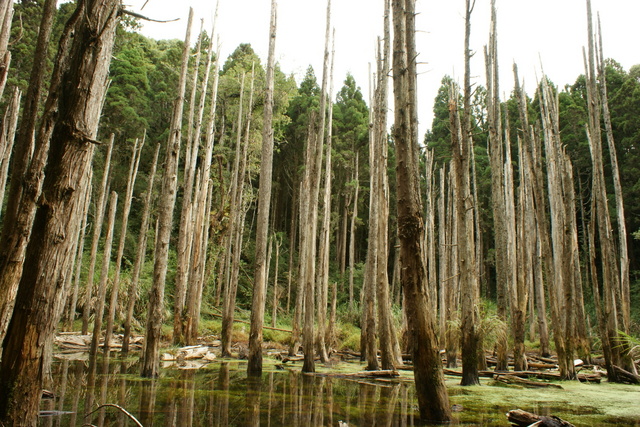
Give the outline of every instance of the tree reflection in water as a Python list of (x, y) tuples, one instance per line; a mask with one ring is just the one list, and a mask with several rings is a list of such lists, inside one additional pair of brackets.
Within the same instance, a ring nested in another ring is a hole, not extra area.
[(409, 383), (397, 384), (351, 381), (316, 375), (301, 374), (298, 367), (283, 370), (267, 369), (261, 378), (253, 379), (247, 377), (245, 364), (240, 361), (225, 361), (213, 363), (201, 369), (191, 370), (172, 368), (164, 369), (158, 379), (144, 379), (139, 377), (138, 361), (134, 359), (105, 358), (99, 357), (88, 363), (82, 360), (56, 360), (53, 365), (53, 390), (56, 395), (56, 401), (43, 402), (42, 409), (60, 411), (61, 415), (41, 419), (39, 425), (57, 427), (87, 424), (125, 427), (133, 423), (114, 408), (105, 408), (87, 416), (101, 404), (114, 403), (126, 409), (138, 419), (143, 426), (275, 426), (337, 425), (339, 421), (354, 425), (409, 425), (413, 423), (411, 412), (415, 407), (413, 391)]

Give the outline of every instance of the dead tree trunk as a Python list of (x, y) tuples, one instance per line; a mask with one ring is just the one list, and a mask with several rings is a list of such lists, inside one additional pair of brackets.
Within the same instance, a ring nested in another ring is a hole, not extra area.
[[(262, 349), (264, 316), (266, 301), (266, 289), (268, 272), (266, 252), (269, 229), (269, 217), (271, 202), (273, 166), (273, 147), (274, 141), (273, 116), (275, 49), (277, 25), (277, 5), (276, 0), (272, 0), (269, 34), (269, 51), (267, 63), (265, 97), (264, 117), (262, 133), (262, 146), (258, 203), (256, 239), (256, 256), (249, 342), (249, 358), (247, 368), (247, 373), (252, 376), (260, 376), (262, 372)], [(277, 290), (277, 283), (274, 283), (274, 294)]]
[(422, 233), (423, 229), (419, 185), (418, 141), (417, 128), (417, 85), (415, 35), (415, 0), (392, 0), (394, 33), (393, 54), (395, 113), (394, 137), (397, 153), (398, 226), (401, 243), (401, 278), (405, 299), (405, 306), (411, 342), (421, 344), (412, 346), (415, 381), (421, 419), (433, 422), (448, 422), (451, 418), (451, 411), (443, 374), (435, 328), (434, 314), (426, 308), (430, 306), (426, 285), (426, 273), (423, 260)]
[[(19, 109), (21, 97), (21, 91), (16, 87), (14, 91), (5, 113), (4, 118), (0, 127), (0, 202), (3, 204), (9, 169), (9, 165), (13, 149), (19, 113)], [(0, 207), (0, 215), (2, 213)]]
[(85, 302), (83, 310), (82, 322), (82, 335), (88, 334), (89, 320), (92, 307), (93, 309), (92, 301), (94, 282), (95, 269), (99, 244), (104, 218), (110, 171), (110, 167), (115, 135), (113, 133), (108, 144), (102, 178), (95, 204), (92, 245), (90, 252), (90, 262), (85, 287)]
[(118, 0), (102, 0), (79, 4), (77, 10), (65, 28), (75, 34), (69, 50), (60, 51), (58, 66), (54, 74), (60, 73), (60, 88), (53, 84), (52, 91), (60, 90), (56, 101), (57, 115), (49, 135), (55, 143), (51, 145), (42, 191), (43, 197), (39, 198), (31, 235), (25, 256), (25, 265), (29, 266), (22, 274), (16, 298), (16, 306), (3, 345), (3, 356), (0, 368), (0, 421), (6, 425), (36, 426), (45, 362), (43, 358), (44, 347), (49, 343), (59, 319), (60, 301), (65, 299), (65, 275), (69, 273), (76, 238), (87, 190), (95, 141), (118, 18), (121, 5)]
[(354, 289), (355, 259), (355, 250), (356, 224), (358, 216), (359, 179), (359, 152), (356, 151), (354, 174), (354, 186), (353, 207), (350, 224), (349, 253), (349, 307), (352, 311), (354, 300)]
[(190, 49), (191, 29), (193, 17), (193, 9), (190, 9), (182, 55), (182, 63), (178, 86), (178, 92), (174, 104), (165, 158), (161, 192), (158, 204), (158, 224), (154, 255), (154, 263), (153, 282), (150, 292), (145, 338), (144, 353), (141, 376), (153, 378), (159, 375), (159, 348), (164, 307), (164, 294), (166, 279), (169, 248), (177, 190), (178, 170), (178, 164), (181, 142), (181, 127), (186, 87), (186, 80), (188, 60)]
[[(506, 213), (504, 185), (504, 147), (500, 98), (498, 57), (497, 50), (497, 15), (494, 0), (491, 5), (491, 30), (488, 47), (485, 47), (485, 60), (487, 80), (487, 119), (489, 134), (489, 152), (491, 171), (491, 197), (493, 210), (494, 228), (495, 262), (497, 309), (498, 318), (502, 321), (507, 323), (507, 292), (510, 278), (507, 273), (507, 252)], [(496, 371), (507, 371), (507, 338), (506, 334), (497, 341), (497, 360)]]
[(143, 265), (145, 261), (147, 245), (147, 238), (151, 209), (151, 202), (153, 198), (153, 188), (160, 150), (161, 146), (158, 143), (155, 153), (154, 158), (148, 178), (148, 183), (147, 192), (145, 196), (141, 225), (138, 237), (138, 243), (136, 255), (132, 272), (131, 282), (129, 287), (127, 311), (124, 326), (124, 332), (122, 350), (123, 355), (128, 353), (131, 333), (131, 326), (135, 304), (138, 296), (138, 285)]
[(120, 237), (115, 262), (115, 269), (113, 277), (112, 287), (105, 336), (104, 353), (108, 354), (110, 346), (110, 342), (113, 330), (119, 294), (121, 266), (126, 240), (128, 228), (128, 221), (132, 203), (134, 187), (137, 176), (141, 153), (145, 140), (144, 136), (142, 141), (139, 146), (137, 138), (133, 148), (123, 209)]
[[(73, 24), (66, 26), (59, 43), (59, 53), (56, 59), (50, 83), (50, 93), (42, 115), (41, 125), (37, 143), (34, 139), (40, 99), (48, 55), (49, 41), (57, 4), (56, 0), (47, 0), (44, 5), (28, 88), (25, 96), (20, 127), (13, 149), (11, 180), (0, 242), (0, 342), (6, 334), (23, 268), (26, 251), (44, 178), (43, 172), (45, 168), (59, 98), (62, 75), (65, 70)], [(72, 20), (79, 20), (79, 11), (72, 15)], [(13, 8), (13, 4), (7, 4), (6, 13)], [(5, 15), (5, 22), (10, 26), (11, 20)], [(5, 24), (3, 31), (9, 30)]]
[(113, 234), (115, 223), (115, 216), (117, 209), (117, 202), (118, 196), (115, 191), (111, 193), (109, 204), (109, 209), (103, 254), (103, 259), (100, 277), (98, 284), (98, 292), (97, 297), (93, 331), (90, 349), (90, 356), (94, 357), (97, 353), (102, 327), (109, 276), (109, 269), (111, 261), (111, 255), (113, 243)]
[(0, 24), (0, 100), (3, 96), (11, 60), (11, 54), (8, 48), (11, 27), (13, 15), (14, 2), (10, 0), (2, 0), (0, 3), (0, 17), (2, 21)]

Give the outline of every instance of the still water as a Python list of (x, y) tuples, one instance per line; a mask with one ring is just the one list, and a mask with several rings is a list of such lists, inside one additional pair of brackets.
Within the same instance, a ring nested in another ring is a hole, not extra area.
[[(246, 373), (246, 363), (241, 361), (217, 361), (197, 370), (163, 369), (160, 378), (153, 380), (139, 378), (139, 364), (137, 359), (105, 359), (99, 358), (92, 373), (88, 362), (76, 360), (55, 360), (52, 369), (53, 383), (50, 387), (57, 397), (52, 400), (42, 400), (40, 426), (130, 426), (137, 425), (122, 412), (113, 407), (105, 408), (89, 414), (104, 403), (115, 404), (125, 409), (145, 426), (338, 426), (341, 422), (351, 426), (408, 426), (419, 425), (417, 418), (417, 403), (413, 386), (409, 378), (391, 382), (356, 379), (342, 379), (329, 376), (300, 374), (300, 366), (285, 367), (269, 365), (259, 380), (248, 380)], [(491, 399), (489, 395), (495, 387), (479, 387), (468, 389), (454, 386), (449, 388), (452, 403), (456, 410), (456, 425), (473, 425), (508, 426), (504, 413), (515, 408), (507, 401)], [(532, 406), (524, 409), (544, 415), (555, 414), (567, 419), (587, 413), (597, 415), (597, 411), (585, 405), (571, 406), (551, 401), (535, 401)], [(640, 425), (635, 419), (596, 416), (576, 425)], [(448, 384), (454, 385), (458, 380), (448, 379)]]

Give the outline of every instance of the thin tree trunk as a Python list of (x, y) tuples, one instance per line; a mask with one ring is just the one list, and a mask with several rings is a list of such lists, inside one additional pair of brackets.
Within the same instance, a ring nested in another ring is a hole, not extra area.
[(356, 152), (354, 174), (354, 184), (353, 209), (351, 217), (350, 227), (349, 250), (349, 306), (350, 310), (353, 310), (354, 296), (354, 287), (355, 261), (355, 248), (356, 226), (358, 215), (359, 182), (359, 153), (357, 150)]
[(177, 190), (178, 168), (181, 140), (181, 127), (186, 87), (186, 80), (193, 15), (193, 8), (190, 9), (182, 55), (182, 62), (178, 85), (178, 92), (174, 105), (166, 151), (160, 198), (158, 204), (158, 224), (154, 255), (154, 262), (153, 283), (150, 291), (143, 359), (141, 371), (141, 376), (153, 378), (159, 376), (159, 348), (164, 308), (164, 297), (170, 241)]
[(282, 244), (282, 240), (276, 235), (273, 236), (276, 241), (275, 245), (276, 247), (275, 260), (273, 286), (272, 314), (272, 320), (271, 324), (274, 328), (276, 327), (277, 313), (279, 305), (280, 289), (279, 291), (278, 280), (279, 263), (280, 253), (280, 248)]
[(422, 253), (422, 221), (419, 185), (417, 115), (415, 28), (415, 0), (392, 0), (394, 32), (393, 56), (395, 111), (394, 140), (396, 144), (397, 158), (398, 229), (401, 242), (402, 282), (411, 342), (421, 344), (412, 346), (415, 381), (421, 419), (433, 422), (447, 422), (451, 420), (451, 411), (443, 374), (435, 328), (433, 313), (426, 308), (430, 306), (426, 289), (426, 274)]
[[(70, 44), (69, 52), (62, 50), (58, 59), (59, 68), (54, 71), (54, 81), (59, 74), (60, 88), (55, 81), (51, 91), (58, 91), (59, 97), (54, 96), (58, 110), (51, 131), (40, 135), (56, 142), (51, 145), (42, 191), (43, 197), (39, 198), (32, 231), (23, 264), (30, 266), (22, 274), (16, 298), (16, 305), (3, 345), (3, 356), (0, 368), (0, 422), (6, 425), (36, 426), (44, 372), (46, 368), (43, 358), (44, 347), (51, 341), (54, 329), (58, 322), (60, 302), (66, 295), (63, 286), (74, 255), (73, 251), (88, 186), (95, 141), (118, 18), (119, 0), (103, 0), (80, 5), (64, 30), (67, 35), (73, 28), (74, 36)], [(41, 140), (41, 146), (48, 146), (48, 140)]]
[(319, 261), (317, 278), (318, 294), (318, 330), (317, 337), (320, 360), (325, 364), (329, 359), (326, 340), (327, 336), (327, 321), (329, 274), (330, 252), (331, 216), (332, 164), (332, 128), (333, 102), (332, 102), (334, 86), (333, 85), (333, 77), (335, 50), (335, 32), (334, 30), (333, 41), (333, 47), (331, 55), (331, 62), (329, 74), (329, 97), (327, 135), (327, 139), (325, 151), (325, 170), (322, 225), (319, 238)]
[[(453, 158), (457, 166), (457, 171), (454, 175), (457, 189), (456, 208), (458, 234), (457, 239), (460, 270), (461, 302), (461, 350), (463, 370), (461, 385), (472, 385), (479, 384), (477, 356), (477, 350), (479, 342), (478, 329), (477, 287), (478, 283), (473, 224), (473, 209), (470, 189), (469, 174), (469, 148), (472, 144), (470, 63), (471, 53), (469, 45), (470, 37), (470, 22), (473, 6), (470, 0), (466, 0), (465, 39), (464, 109), (460, 125), (461, 132), (458, 139), (453, 139)], [(450, 109), (457, 109), (457, 104), (451, 104)]]
[[(496, 282), (497, 310), (498, 318), (503, 322), (507, 323), (507, 290), (510, 286), (507, 273), (507, 246), (505, 193), (504, 188), (504, 145), (502, 127), (497, 46), (497, 14), (495, 6), (495, 0), (491, 4), (491, 30), (488, 48), (485, 46), (485, 60), (487, 80), (487, 119), (489, 134), (489, 152), (491, 171), (491, 195), (494, 223), (494, 235)], [(499, 372), (508, 370), (507, 359), (507, 337), (505, 333), (497, 342), (497, 362), (495, 370)]]
[[(249, 344), (249, 355), (247, 367), (247, 374), (253, 376), (260, 376), (262, 372), (262, 349), (264, 316), (266, 301), (266, 287), (268, 274), (266, 252), (269, 229), (269, 218), (271, 202), (273, 167), (273, 147), (274, 143), (273, 116), (274, 87), (275, 48), (277, 29), (277, 0), (272, 0), (269, 33), (269, 51), (267, 60), (264, 117), (262, 133), (262, 146), (258, 203), (258, 214), (256, 236), (256, 255), (253, 290)], [(277, 282), (274, 282), (274, 293), (277, 292)]]
[[(77, 302), (82, 270), (84, 250), (84, 245), (86, 236), (86, 232), (88, 220), (88, 212), (91, 199), (91, 192), (87, 190), (84, 209), (82, 215), (82, 224), (80, 230), (80, 234), (78, 238), (78, 245), (76, 253), (75, 266), (74, 281), (73, 290), (71, 296), (68, 310), (66, 330), (71, 332), (73, 329), (73, 324), (75, 320)], [(91, 180), (88, 187), (91, 188)]]
[(19, 109), (21, 97), (21, 91), (16, 87), (7, 108), (0, 130), (0, 216), (2, 210), (9, 169), (9, 165), (13, 149), (19, 113)]
[(95, 204), (92, 245), (90, 252), (90, 262), (85, 287), (85, 302), (83, 310), (82, 323), (82, 334), (86, 335), (88, 332), (89, 323), (92, 306), (92, 299), (94, 284), (95, 269), (100, 238), (102, 230), (106, 205), (107, 190), (109, 182), (110, 168), (115, 136), (113, 133), (106, 148), (105, 161), (101, 183)]
[(0, 27), (0, 100), (3, 96), (11, 61), (11, 54), (8, 48), (10, 33), (14, 11), (14, 2), (10, 0), (3, 0), (0, 3), (0, 17), (2, 17), (2, 21)]
[(153, 198), (153, 187), (161, 145), (157, 144), (154, 158), (148, 178), (148, 183), (147, 192), (145, 196), (140, 231), (138, 237), (138, 243), (135, 262), (133, 267), (131, 281), (128, 292), (128, 300), (127, 311), (124, 326), (124, 330), (122, 350), (123, 355), (128, 353), (131, 333), (131, 326), (135, 304), (138, 296), (138, 286), (141, 273), (145, 261), (147, 246), (147, 238), (151, 209), (151, 202)]
[(109, 275), (109, 269), (111, 262), (111, 255), (113, 243), (113, 238), (115, 222), (115, 216), (117, 209), (117, 203), (118, 195), (114, 190), (111, 194), (109, 202), (109, 209), (103, 254), (103, 259), (100, 278), (99, 280), (93, 331), (90, 349), (90, 356), (95, 358), (98, 348), (102, 328)]
[(105, 334), (104, 353), (108, 354), (110, 346), (110, 342), (113, 330), (119, 294), (121, 266), (126, 240), (128, 228), (128, 221), (132, 203), (134, 187), (137, 176), (141, 153), (145, 140), (144, 136), (142, 141), (139, 146), (136, 138), (133, 149), (123, 209), (120, 237), (116, 256), (115, 265), (109, 309)]

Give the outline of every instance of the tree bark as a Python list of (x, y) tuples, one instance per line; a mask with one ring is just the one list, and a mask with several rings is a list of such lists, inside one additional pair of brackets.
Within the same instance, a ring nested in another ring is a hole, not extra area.
[(154, 255), (153, 283), (150, 291), (143, 360), (141, 371), (143, 377), (156, 378), (159, 374), (159, 348), (164, 307), (164, 294), (166, 279), (169, 248), (177, 190), (178, 168), (181, 140), (181, 127), (186, 86), (186, 79), (188, 60), (190, 49), (191, 29), (193, 17), (193, 9), (190, 9), (182, 55), (182, 62), (178, 86), (178, 92), (174, 105), (167, 144), (162, 182), (162, 188), (158, 205), (158, 224)]
[(52, 141), (42, 191), (43, 197), (39, 198), (32, 231), (25, 255), (25, 264), (29, 266), (22, 274), (16, 300), (16, 306), (3, 345), (3, 356), (0, 368), (0, 421), (6, 425), (36, 426), (44, 366), (43, 349), (51, 339), (60, 314), (58, 309), (65, 296), (63, 285), (72, 262), (74, 245), (87, 191), (96, 135), (111, 57), (120, 4), (117, 0), (83, 2), (66, 26), (67, 32), (73, 29), (75, 34), (68, 53), (63, 49), (59, 55), (60, 91), (56, 104), (58, 113), (49, 135)]
[(14, 11), (14, 2), (10, 0), (2, 0), (0, 3), (0, 17), (2, 17), (2, 21), (0, 24), (0, 99), (3, 97), (11, 61), (11, 54), (8, 48), (10, 33)]
[[(264, 116), (262, 135), (262, 146), (258, 203), (256, 239), (256, 254), (249, 342), (249, 355), (247, 367), (247, 373), (251, 376), (260, 376), (262, 372), (262, 349), (264, 316), (266, 301), (266, 289), (268, 273), (266, 251), (268, 240), (272, 186), (274, 133), (273, 126), (274, 79), (275, 53), (275, 47), (277, 31), (277, 0), (272, 0), (269, 34), (269, 50), (267, 62)], [(277, 283), (274, 281), (274, 294), (277, 290)]]
[[(8, 104), (0, 130), (0, 203), (4, 203), (4, 199), (11, 157), (15, 140), (19, 111), (20, 102), (22, 94), (20, 90), (16, 87), (13, 92), (11, 100)], [(0, 216), (2, 214), (0, 206)]]
[[(59, 45), (59, 51), (51, 78), (49, 96), (43, 112), (38, 140), (35, 146), (34, 135), (47, 59), (49, 43), (57, 1), (47, 0), (44, 5), (28, 88), (25, 96), (20, 126), (13, 150), (11, 180), (0, 239), (0, 342), (4, 339), (13, 308), (23, 268), (26, 251), (44, 178), (43, 172), (46, 164), (50, 141), (58, 106), (62, 74), (65, 70), (73, 25), (71, 22), (79, 19), (80, 12), (76, 11), (63, 32)], [(11, 19), (4, 15), (3, 34), (10, 28)], [(13, 2), (5, 5), (7, 12), (13, 8)]]
[(426, 273), (423, 260), (422, 233), (423, 229), (419, 187), (417, 117), (415, 27), (415, 0), (392, 0), (394, 33), (393, 56), (395, 112), (394, 139), (396, 144), (397, 156), (398, 225), (401, 244), (401, 257), (402, 267), (401, 278), (405, 299), (405, 306), (411, 342), (421, 344), (413, 346), (414, 373), (421, 419), (433, 422), (447, 422), (451, 420), (451, 411), (443, 374), (435, 328), (433, 313), (428, 310), (429, 304), (426, 283)]

